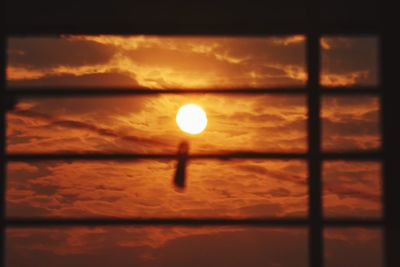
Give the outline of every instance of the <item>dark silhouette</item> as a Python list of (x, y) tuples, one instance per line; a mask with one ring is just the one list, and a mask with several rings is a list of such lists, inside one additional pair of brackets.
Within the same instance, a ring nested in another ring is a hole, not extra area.
[(178, 161), (175, 174), (174, 181), (175, 188), (179, 191), (183, 190), (185, 188), (185, 184), (186, 178), (185, 179), (186, 171), (186, 164), (188, 157), (189, 144), (187, 142), (183, 141), (184, 142), (181, 142), (178, 148), (177, 157)]

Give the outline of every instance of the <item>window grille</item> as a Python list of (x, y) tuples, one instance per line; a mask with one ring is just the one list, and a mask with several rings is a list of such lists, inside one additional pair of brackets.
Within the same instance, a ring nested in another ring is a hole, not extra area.
[[(384, 49), (386, 43), (381, 31), (382, 26), (377, 23), (353, 24), (321, 23), (319, 16), (319, 1), (309, 0), (306, 7), (307, 21), (303, 24), (290, 23), (274, 25), (270, 27), (259, 26), (251, 30), (245, 27), (224, 26), (212, 28), (198, 26), (176, 27), (148, 24), (134, 28), (119, 21), (117, 15), (114, 16), (115, 24), (102, 28), (105, 24), (96, 26), (89, 23), (77, 28), (66, 24), (64, 28), (58, 24), (42, 28), (42, 24), (28, 26), (24, 23), (7, 25), (7, 16), (3, 14), (0, 46), (1, 60), (0, 68), (1, 72), (0, 80), (2, 105), (1, 104), (0, 137), (0, 173), (1, 177), (0, 192), (0, 210), (1, 218), (0, 241), (0, 262), (4, 266), (5, 248), (5, 231), (7, 227), (71, 226), (142, 225), (156, 225), (207, 226), (214, 225), (273, 226), (294, 227), (298, 226), (309, 227), (309, 266), (316, 267), (323, 267), (323, 227), (345, 227), (358, 226), (385, 229), (385, 265), (391, 267), (397, 266), (396, 245), (398, 234), (396, 210), (398, 206), (395, 186), (399, 184), (395, 166), (396, 162), (391, 144), (395, 137), (396, 130), (391, 131), (394, 119), (389, 115), (397, 110), (387, 90), (385, 58)], [(199, 93), (220, 94), (233, 94), (239, 96), (245, 94), (267, 94), (306, 95), (308, 112), (307, 128), (308, 134), (308, 151), (304, 153), (262, 153), (190, 154), (188, 159), (302, 159), (308, 162), (308, 194), (309, 198), (308, 217), (304, 218), (235, 219), (207, 218), (198, 219), (188, 218), (125, 218), (106, 219), (102, 218), (62, 218), (58, 219), (38, 218), (23, 219), (7, 218), (5, 214), (6, 163), (13, 161), (59, 160), (92, 160), (177, 159), (177, 154), (94, 153), (90, 154), (7, 154), (6, 149), (6, 102), (14, 97), (28, 96), (33, 97), (51, 96), (56, 97), (104, 96), (121, 95), (193, 94)], [(131, 90), (107, 88), (100, 89), (90, 88), (59, 88), (31, 90), (27, 88), (6, 88), (6, 65), (7, 37), (15, 35), (29, 35), (69, 33), (74, 34), (88, 34), (107, 33), (130, 34), (134, 32), (156, 34), (227, 34), (232, 35), (253, 34), (303, 34), (306, 38), (306, 52), (308, 80), (305, 88), (253, 89), (237, 89), (201, 90), (169, 89), (160, 91), (130, 88)], [(377, 161), (384, 163), (383, 174), (383, 217), (378, 219), (324, 218), (322, 213), (321, 186), (321, 165), (324, 160)], [(382, 149), (376, 151), (354, 152), (321, 152), (321, 97), (326, 95), (369, 95), (379, 97), (381, 103), (382, 125)], [(365, 88), (337, 88), (326, 90), (320, 85), (320, 37), (327, 34), (358, 35), (370, 34), (377, 37), (380, 42), (381, 78), (379, 85)], [(217, 10), (224, 10), (218, 6)]]

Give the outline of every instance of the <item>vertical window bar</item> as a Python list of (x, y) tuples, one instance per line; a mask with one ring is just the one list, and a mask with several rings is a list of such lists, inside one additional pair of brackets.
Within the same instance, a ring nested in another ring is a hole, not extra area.
[(399, 97), (396, 85), (398, 81), (397, 59), (398, 52), (396, 36), (389, 32), (384, 32), (380, 36), (380, 64), (381, 90), (381, 114), (382, 136), (382, 146), (384, 158), (383, 163), (383, 189), (384, 231), (384, 244), (385, 266), (390, 267), (396, 267), (400, 266), (399, 248), (400, 246), (400, 195), (399, 191), (400, 187), (400, 172), (399, 167), (400, 155), (399, 157), (400, 145), (399, 139), (400, 133), (400, 127), (398, 119), (399, 109)]
[(307, 3), (308, 26), (306, 50), (308, 79), (307, 83), (308, 97), (307, 101), (308, 109), (308, 153), (309, 197), (309, 261), (310, 267), (323, 267), (323, 238), (321, 184), (321, 153), (320, 149), (321, 137), (320, 128), (321, 130), (320, 113), (320, 88), (319, 84), (320, 72), (320, 34), (318, 30), (319, 22), (318, 23), (319, 9), (318, 0), (308, 0)]
[(2, 19), (0, 26), (0, 102), (0, 114), (1, 112), (0, 121), (0, 202), (0, 246), (0, 266), (5, 266), (5, 241), (6, 219), (5, 213), (6, 183), (6, 159), (5, 161), (6, 153), (6, 93), (5, 95), (6, 81), (6, 39), (5, 18), (5, 14), (4, 1), (2, 1), (2, 8), (0, 8), (3, 12), (0, 16)]

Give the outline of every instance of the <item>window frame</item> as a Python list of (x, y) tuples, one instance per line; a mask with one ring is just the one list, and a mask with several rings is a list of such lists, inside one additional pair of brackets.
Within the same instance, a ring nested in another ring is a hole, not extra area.
[[(274, 218), (260, 219), (218, 219), (214, 218), (196, 219), (189, 218), (111, 219), (92, 218), (88, 219), (65, 218), (61, 219), (34, 218), (28, 219), (6, 218), (6, 162), (17, 161), (54, 160), (67, 159), (72, 160), (151, 159), (162, 158), (177, 159), (175, 154), (160, 154), (156, 155), (140, 154), (12, 154), (6, 153), (6, 123), (7, 101), (15, 97), (22, 96), (38, 97), (51, 95), (56, 97), (71, 96), (120, 95), (131, 95), (168, 93), (179, 94), (194, 93), (189, 90), (166, 90), (162, 92), (138, 89), (130, 90), (115, 90), (111, 88), (99, 90), (80, 88), (75, 89), (63, 88), (59, 90), (43, 90), (32, 91), (25, 88), (8, 89), (6, 81), (7, 51), (7, 36), (30, 34), (57, 34), (61, 33), (92, 34), (101, 33), (98, 27), (92, 25), (76, 28), (68, 26), (63, 27), (54, 26), (44, 29), (39, 26), (24, 27), (20, 25), (8, 25), (5, 8), (1, 7), (2, 13), (0, 44), (0, 93), (2, 101), (0, 124), (0, 266), (5, 266), (5, 236), (7, 227), (87, 226), (110, 225), (178, 225), (187, 226), (226, 225), (302, 227), (308, 227), (309, 267), (324, 267), (324, 248), (323, 231), (324, 227), (370, 227), (384, 230), (384, 265), (390, 267), (400, 266), (397, 250), (399, 243), (399, 209), (400, 197), (398, 193), (399, 184), (398, 155), (397, 157), (399, 129), (393, 126), (396, 122), (395, 113), (399, 110), (393, 92), (384, 89), (390, 85), (390, 70), (387, 63), (391, 55), (386, 51), (390, 38), (382, 32), (383, 26), (376, 22), (360, 24), (323, 24), (319, 17), (319, 2), (315, 0), (306, 0), (307, 18), (302, 25), (281, 24), (252, 32), (242, 28), (235, 30), (224, 27), (220, 29), (167, 27), (161, 25), (139, 26), (133, 30), (125, 26), (117, 33), (130, 34), (139, 33), (162, 34), (204, 34), (208, 32), (215, 34), (244, 35), (300, 34), (306, 36), (306, 59), (308, 78), (305, 88), (294, 88), (255, 90), (205, 90), (200, 92), (230, 94), (302, 94), (307, 96), (307, 110), (308, 151), (304, 153), (263, 153), (190, 155), (190, 158), (215, 158), (219, 159), (244, 158), (305, 159), (308, 165), (308, 217), (304, 219), (278, 219)], [(382, 172), (383, 186), (382, 199), (383, 217), (359, 219), (349, 218), (324, 218), (322, 202), (322, 164), (324, 160), (380, 161), (383, 165)], [(321, 98), (326, 95), (370, 95), (379, 97), (381, 114), (381, 149), (374, 151), (336, 153), (322, 152), (321, 147)], [(366, 34), (376, 36), (380, 44), (378, 53), (380, 61), (380, 84), (374, 87), (334, 88), (325, 89), (320, 83), (321, 59), (320, 38), (325, 34), (358, 36)], [(106, 29), (107, 33), (115, 33), (120, 24), (116, 23), (113, 27)]]

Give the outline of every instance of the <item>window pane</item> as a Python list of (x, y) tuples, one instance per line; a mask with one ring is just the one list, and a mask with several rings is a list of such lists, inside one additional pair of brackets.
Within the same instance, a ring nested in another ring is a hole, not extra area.
[(323, 195), (324, 215), (330, 217), (379, 217), (382, 215), (381, 194), (381, 164), (378, 162), (330, 161), (329, 161), (323, 163)]
[(134, 87), (160, 89), (171, 88), (175, 89), (184, 88), (265, 88), (287, 86), (304, 86), (306, 80), (304, 36), (299, 35), (276, 37), (257, 37), (167, 36), (124, 36), (107, 35), (103, 36), (76, 36), (8, 38), (8, 62), (7, 77), (9, 86), (28, 86), (41, 87), (64, 86), (102, 87), (106, 86), (117, 87)]
[(383, 267), (382, 238), (382, 231), (379, 229), (355, 228), (347, 228), (343, 229), (335, 228), (328, 228), (324, 230), (325, 246), (325, 267), (352, 267), (356, 266), (371, 267)]
[[(186, 139), (190, 144), (190, 153), (209, 152), (213, 153), (236, 150), (257, 151), (306, 151), (306, 132), (305, 128), (306, 116), (305, 97), (272, 96), (264, 95), (241, 96), (195, 95), (162, 95), (160, 96), (79, 98), (62, 98), (20, 99), (15, 109), (8, 113), (8, 152), (102, 152), (175, 153), (179, 143)], [(186, 103), (197, 103), (207, 112), (208, 124), (204, 132), (193, 136), (182, 132), (178, 127), (175, 120), (178, 109)]]
[(377, 97), (355, 96), (337, 96), (333, 97), (322, 97), (322, 146), (323, 150), (336, 151), (357, 150), (378, 149), (381, 145), (379, 113), (379, 101)]
[(40, 266), (67, 267), (96, 266), (100, 267), (119, 266), (123, 267), (134, 266), (142, 267), (157, 266), (173, 266), (177, 267), (198, 266), (218, 267), (223, 266), (239, 267), (248, 266), (258, 266), (307, 267), (307, 230), (303, 228), (295, 229), (256, 228), (208, 227), (194, 228), (172, 227), (142, 227), (138, 228), (128, 227), (97, 227), (95, 228), (68, 228), (68, 232), (63, 228), (8, 229), (6, 239), (6, 266)]
[(360, 86), (373, 86), (377, 85), (379, 81), (378, 72), (378, 38), (374, 37), (336, 37), (326, 36), (321, 39), (322, 66), (321, 67), (321, 84), (328, 87), (345, 86), (343, 87)]
[(95, 216), (118, 217), (233, 217), (237, 218), (252, 217), (282, 217), (307, 216), (307, 201), (306, 164), (302, 161), (273, 161), (251, 160), (216, 161), (201, 161), (193, 160), (188, 164), (187, 175), (187, 187), (184, 192), (178, 192), (174, 189), (172, 181), (175, 171), (176, 161), (94, 162), (80, 161), (68, 162), (9, 163), (8, 168), (7, 191), (7, 215), (14, 217), (30, 217), (34, 216), (59, 217), (91, 217)]

